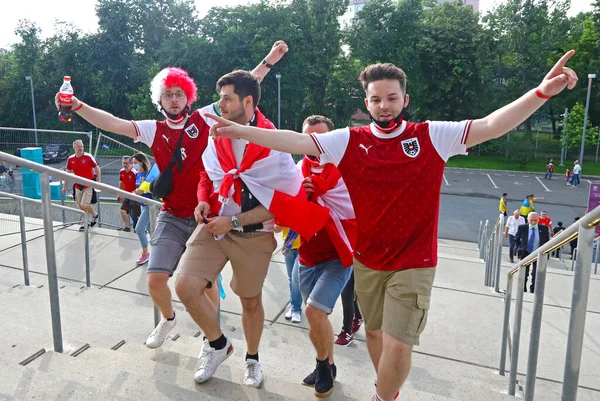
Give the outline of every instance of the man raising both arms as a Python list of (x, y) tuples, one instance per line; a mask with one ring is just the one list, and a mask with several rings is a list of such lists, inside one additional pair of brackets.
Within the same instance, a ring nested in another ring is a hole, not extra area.
[[(174, 154), (179, 162), (172, 168), (173, 176), (173, 188), (171, 193), (163, 198), (163, 206), (157, 220), (157, 225), (150, 241), (153, 249), (147, 271), (148, 290), (155, 304), (161, 312), (163, 318), (147, 339), (146, 344), (150, 349), (160, 347), (176, 323), (176, 318), (171, 299), (171, 292), (167, 284), (186, 248), (186, 242), (197, 226), (193, 212), (198, 204), (196, 192), (200, 179), (200, 173), (204, 171), (202, 156), (207, 146), (209, 126), (198, 111), (191, 111), (191, 107), (196, 99), (197, 88), (192, 78), (183, 69), (168, 67), (159, 72), (151, 82), (151, 94), (152, 102), (165, 117), (163, 121), (152, 120), (132, 121), (121, 119), (107, 112), (90, 106), (73, 97), (72, 110), (93, 125), (103, 130), (123, 135), (145, 143), (150, 147), (160, 171), (166, 170)], [(269, 53), (252, 72), (260, 81), (268, 73), (273, 64), (277, 63), (288, 49), (284, 41), (276, 41)], [(174, 153), (180, 136), (183, 137), (179, 154)], [(211, 291), (211, 299), (217, 299), (218, 292), (216, 286)], [(58, 93), (55, 101), (58, 108)], [(181, 162), (181, 168), (177, 165)]]
[[(219, 123), (211, 127), (211, 135), (242, 138), (263, 146), (290, 153), (319, 156), (322, 164), (331, 163), (336, 164), (348, 188), (357, 219), (358, 237), (354, 252), (355, 290), (366, 328), (368, 349), (377, 374), (375, 401), (395, 399), (410, 370), (412, 349), (426, 325), (437, 258), (437, 235), (440, 193), (445, 163), (453, 155), (466, 154), (468, 147), (499, 137), (520, 124), (544, 104), (547, 99), (576, 84), (577, 75), (564, 64), (575, 53), (572, 49), (558, 61), (536, 89), (482, 119), (453, 122), (410, 123), (402, 120), (402, 113), (410, 100), (406, 92), (406, 74), (392, 64), (376, 64), (367, 67), (359, 76), (366, 94), (365, 103), (373, 121), (369, 126), (346, 128), (319, 135), (303, 135), (288, 131), (269, 131), (235, 124), (214, 115), (207, 115)], [(403, 220), (417, 222), (400, 230), (395, 223)]]

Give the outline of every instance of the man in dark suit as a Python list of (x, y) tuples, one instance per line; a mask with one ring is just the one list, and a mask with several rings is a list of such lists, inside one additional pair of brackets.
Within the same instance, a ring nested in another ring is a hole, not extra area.
[[(532, 212), (528, 216), (528, 224), (520, 225), (517, 230), (515, 238), (518, 255), (521, 260), (528, 256), (529, 254), (549, 241), (549, 232), (547, 226), (539, 225), (539, 217), (538, 213)], [(535, 284), (537, 263), (533, 263), (532, 274), (532, 282), (530, 288), (530, 292), (533, 293), (535, 288)], [(527, 289), (527, 280), (529, 276), (529, 266), (527, 266), (524, 290), (526, 293)]]

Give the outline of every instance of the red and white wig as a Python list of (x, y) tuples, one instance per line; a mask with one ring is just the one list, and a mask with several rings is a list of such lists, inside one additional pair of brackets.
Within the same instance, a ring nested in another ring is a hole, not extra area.
[[(163, 115), (174, 123), (179, 123), (186, 118), (190, 110), (191, 106), (197, 99), (197, 88), (194, 81), (185, 70), (174, 67), (167, 67), (160, 71), (153, 79), (150, 86), (151, 98), (153, 103)], [(178, 85), (185, 93), (187, 98), (187, 105), (180, 114), (174, 115), (166, 111), (161, 104), (161, 96), (165, 90)]]

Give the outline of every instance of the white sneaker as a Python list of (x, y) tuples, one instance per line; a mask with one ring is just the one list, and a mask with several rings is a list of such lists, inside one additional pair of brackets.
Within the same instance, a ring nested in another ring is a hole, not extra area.
[(169, 333), (175, 326), (177, 322), (177, 316), (172, 321), (165, 319), (167, 318), (162, 318), (161, 320), (154, 330), (149, 336), (146, 341), (146, 346), (151, 349), (159, 348), (164, 342)]
[(284, 317), (285, 317), (286, 320), (291, 320), (292, 318), (292, 312), (290, 308), (286, 313)]
[(302, 319), (301, 316), (301, 312), (292, 312), (291, 317), (291, 322), (294, 323), (301, 323)]
[(249, 359), (245, 361), (244, 384), (252, 387), (259, 388), (261, 387), (264, 381), (264, 377), (262, 372), (260, 363), (253, 359)]
[(233, 347), (229, 339), (227, 339), (227, 344), (222, 350), (218, 350), (211, 348), (208, 340), (204, 338), (203, 347), (199, 356), (199, 366), (194, 376), (195, 382), (200, 384), (206, 381), (212, 377), (221, 363), (229, 357), (233, 352)]

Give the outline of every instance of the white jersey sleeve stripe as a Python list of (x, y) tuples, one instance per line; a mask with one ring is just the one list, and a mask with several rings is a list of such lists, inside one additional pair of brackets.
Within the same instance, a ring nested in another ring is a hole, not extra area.
[(324, 153), (324, 151), (323, 149), (320, 145), (319, 141), (315, 138), (315, 134), (311, 133), (309, 135), (317, 147), (318, 150), (320, 154)]
[(465, 120), (460, 122), (446, 122), (430, 121), (428, 122), (430, 138), (436, 150), (445, 163), (452, 156), (462, 154), (467, 154), (467, 149), (465, 145), (470, 126), (472, 120)]
[(131, 121), (135, 127), (137, 136), (134, 142), (141, 142), (145, 143), (148, 147), (152, 147), (157, 129), (157, 124), (156, 120), (143, 120), (139, 121)]
[(311, 134), (311, 137), (315, 143), (320, 153), (320, 159), (322, 165), (330, 163), (334, 164), (336, 167), (340, 163), (347, 149), (350, 139), (350, 132), (349, 128), (344, 128), (335, 130), (322, 134)]

